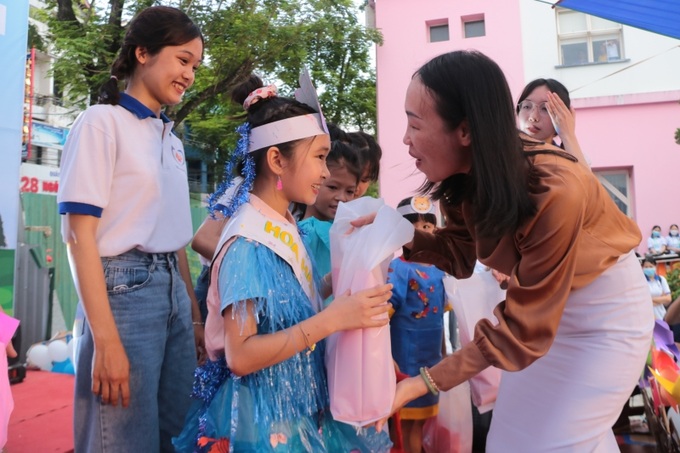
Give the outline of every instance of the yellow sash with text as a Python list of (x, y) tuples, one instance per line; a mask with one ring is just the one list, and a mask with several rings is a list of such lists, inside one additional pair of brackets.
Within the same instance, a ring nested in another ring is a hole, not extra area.
[(295, 224), (274, 219), (263, 214), (249, 203), (245, 203), (228, 222), (223, 231), (216, 250), (219, 251), (232, 237), (239, 236), (253, 240), (265, 246), (274, 252), (289, 264), (304, 291), (309, 298), (315, 310), (319, 310), (320, 302), (317, 295), (314, 282), (311, 261), (302, 242)]

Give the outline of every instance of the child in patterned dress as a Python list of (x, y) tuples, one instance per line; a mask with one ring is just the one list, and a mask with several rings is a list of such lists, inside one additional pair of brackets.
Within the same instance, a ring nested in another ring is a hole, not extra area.
[[(393, 294), (390, 300), (394, 311), (390, 320), (393, 357), (400, 371), (410, 376), (418, 376), (422, 367), (430, 367), (442, 360), (442, 345), (444, 332), (443, 319), (444, 312), (449, 309), (443, 282), (446, 273), (432, 265), (406, 261), (402, 256), (392, 261), (389, 269), (388, 282), (393, 284)], [(428, 394), (413, 401), (400, 410), (403, 443), (407, 452), (422, 452), (422, 431), (426, 420), (438, 414), (438, 396)], [(436, 226), (435, 208), (428, 197), (414, 197), (402, 200), (396, 209), (419, 230), (432, 232)]]

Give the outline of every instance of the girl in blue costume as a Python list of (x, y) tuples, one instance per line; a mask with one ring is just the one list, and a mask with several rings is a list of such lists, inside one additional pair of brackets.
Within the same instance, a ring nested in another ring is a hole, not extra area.
[(329, 232), (336, 214), (339, 203), (352, 201), (362, 173), (362, 165), (357, 150), (347, 143), (334, 139), (331, 144), (331, 150), (327, 157), (326, 162), (330, 175), (323, 183), (319, 191), (319, 195), (314, 204), (307, 206), (304, 218), (299, 224), (305, 246), (312, 255), (317, 270), (320, 275), (326, 275), (331, 271), (330, 248), (330, 241)]
[[(388, 277), (388, 282), (393, 284), (393, 295), (390, 300), (394, 310), (390, 324), (393, 357), (400, 371), (409, 376), (419, 376), (421, 367), (430, 367), (441, 361), (444, 330), (443, 315), (449, 308), (443, 282), (446, 273), (433, 265), (406, 261), (402, 256), (391, 261)], [(400, 412), (403, 442), (407, 452), (422, 452), (422, 432), (425, 420), (438, 414), (438, 395), (427, 394), (407, 404)], [(436, 226), (434, 206), (428, 197), (414, 197), (402, 200), (396, 209), (420, 231), (433, 232)]]
[(330, 144), (323, 116), (311, 106), (319, 106), (311, 83), (303, 77), (295, 100), (276, 96), (275, 86), (264, 87), (259, 77), (251, 76), (231, 94), (247, 110), (247, 122), (238, 129), (242, 136), (231, 162), (227, 166), (227, 181), (215, 195), (215, 199), (230, 186), (234, 159), (238, 159), (244, 181), (238, 188), (232, 201), (221, 213), (231, 219), (225, 227), (212, 264), (206, 325), (206, 345), (210, 361), (197, 369), (193, 395), (198, 400), (187, 418), (183, 433), (173, 440), (177, 451), (290, 452), (387, 452), (391, 445), (386, 432), (378, 433), (372, 428), (357, 432), (354, 427), (334, 421), (329, 411), (329, 400), (324, 363), (324, 337), (341, 330), (385, 325), (387, 320), (373, 320), (388, 311), (391, 285), (383, 285), (351, 295), (338, 296), (328, 307), (319, 312), (321, 297), (331, 293), (327, 285), (317, 285), (308, 256), (288, 207), (293, 202), (313, 204), (328, 171), (325, 161)]

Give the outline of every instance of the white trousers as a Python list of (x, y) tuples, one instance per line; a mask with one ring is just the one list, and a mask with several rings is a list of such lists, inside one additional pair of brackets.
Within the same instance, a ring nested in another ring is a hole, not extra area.
[(519, 453), (574, 452), (618, 452), (619, 448), (611, 429), (639, 379), (650, 347), (654, 321), (653, 310), (647, 285), (636, 256), (631, 251), (588, 286), (572, 292), (566, 304), (555, 340), (548, 353), (522, 371), (503, 373), (487, 442), (487, 452)]

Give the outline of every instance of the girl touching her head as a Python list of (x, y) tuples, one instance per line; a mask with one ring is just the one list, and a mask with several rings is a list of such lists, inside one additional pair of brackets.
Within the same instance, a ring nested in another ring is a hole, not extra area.
[(557, 80), (540, 78), (532, 81), (526, 85), (517, 102), (516, 111), (520, 130), (532, 138), (558, 146), (555, 139), (559, 138), (560, 142), (559, 146), (572, 154), (581, 162), (588, 166), (590, 165), (588, 160), (582, 152), (575, 134), (575, 112), (571, 105), (569, 93), (565, 86)]

